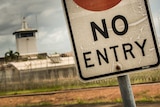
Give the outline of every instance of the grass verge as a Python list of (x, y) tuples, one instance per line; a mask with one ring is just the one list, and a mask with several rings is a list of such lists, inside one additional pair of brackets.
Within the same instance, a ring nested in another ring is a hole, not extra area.
[(52, 104), (48, 102), (42, 102), (40, 103), (27, 104), (22, 104), (15, 106), (18, 107), (45, 107), (52, 106)]

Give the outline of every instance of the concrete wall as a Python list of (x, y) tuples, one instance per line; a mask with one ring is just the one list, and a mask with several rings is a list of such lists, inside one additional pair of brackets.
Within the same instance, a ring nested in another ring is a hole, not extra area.
[(16, 39), (17, 53), (18, 51), (21, 55), (25, 54), (34, 53), (38, 53), (36, 43), (36, 38), (34, 37), (27, 37), (29, 38), (26, 37), (24, 38), (18, 38)]
[(47, 68), (44, 70), (34, 70), (30, 69), (23, 71), (19, 71), (13, 66), (5, 65), (7, 66), (1, 66), (0, 69), (0, 90), (4, 91), (9, 90), (27, 89), (33, 89), (41, 87), (50, 87), (58, 85), (68, 84), (79, 80), (78, 78), (76, 69), (74, 65), (66, 66), (67, 67), (51, 68), (47, 69)]

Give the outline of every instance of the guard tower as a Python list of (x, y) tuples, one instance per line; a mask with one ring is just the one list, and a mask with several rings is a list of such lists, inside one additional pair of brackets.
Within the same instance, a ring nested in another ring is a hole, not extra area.
[(16, 44), (17, 52), (21, 53), (19, 54), (22, 55), (37, 54), (38, 52), (37, 53), (36, 38), (36, 34), (37, 30), (35, 29), (28, 28), (28, 25), (25, 19), (25, 18), (24, 16), (22, 23), (22, 28), (14, 32), (13, 35), (15, 35), (16, 39)]

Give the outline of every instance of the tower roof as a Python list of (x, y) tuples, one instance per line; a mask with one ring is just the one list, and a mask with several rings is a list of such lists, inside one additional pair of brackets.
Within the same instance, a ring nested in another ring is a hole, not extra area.
[(37, 32), (38, 30), (30, 28), (28, 28), (28, 23), (26, 21), (25, 17), (23, 17), (21, 29), (17, 30), (14, 32), (13, 31), (13, 35), (18, 34), (16, 33), (27, 32)]

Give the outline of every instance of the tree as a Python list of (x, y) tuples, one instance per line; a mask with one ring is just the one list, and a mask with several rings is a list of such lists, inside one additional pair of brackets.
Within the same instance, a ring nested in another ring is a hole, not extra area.
[(20, 55), (19, 52), (14, 52), (11, 50), (5, 53), (5, 61), (7, 62), (10, 61), (8, 62), (12, 61), (15, 61), (16, 60), (17, 62)]

